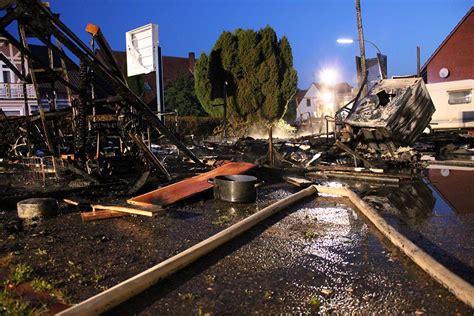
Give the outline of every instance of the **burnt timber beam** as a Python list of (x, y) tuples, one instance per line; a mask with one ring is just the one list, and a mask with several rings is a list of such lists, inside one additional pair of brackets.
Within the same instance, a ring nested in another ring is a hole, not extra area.
[(0, 28), (0, 34), (7, 38), (8, 41), (13, 45), (22, 53), (26, 55), (32, 59), (40, 65), (42, 69), (44, 69), (47, 73), (52, 75), (53, 76), (60, 82), (71, 89), (72, 90), (76, 92), (78, 92), (78, 90), (74, 85), (60, 77), (55, 71), (51, 70), (49, 66), (44, 65), (44, 63), (35, 56), (30, 50), (26, 48), (18, 41), (7, 31), (4, 29)]
[(17, 69), (15, 65), (13, 65), (7, 57), (2, 53), (0, 53), (0, 60), (4, 62), (7, 66), (9, 68), (24, 82), (28, 81), (27, 80), (25, 76)]
[(113, 55), (112, 50), (108, 42), (99, 27), (93, 24), (89, 23), (86, 27), (86, 31), (92, 36), (99, 46), (103, 53), (105, 57), (108, 64), (113, 67), (112, 71), (119, 77), (121, 78), (124, 83), (126, 83), (125, 77), (120, 68), (116, 59)]
[(17, 12), (13, 11), (10, 11), (0, 19), (0, 29), (3, 29), (16, 19), (17, 19), (18, 15)]
[(161, 170), (168, 180), (172, 180), (172, 178), (170, 174), (166, 168), (162, 163), (153, 153), (144, 143), (140, 137), (136, 134), (130, 132), (129, 135), (131, 138), (146, 155), (148, 158), (148, 160)]
[(44, 28), (51, 32), (55, 37), (75, 55), (80, 59), (85, 61), (95, 72), (109, 83), (125, 101), (141, 114), (146, 121), (172, 142), (187, 156), (198, 164), (203, 164), (184, 144), (180, 142), (168, 128), (164, 125), (147, 105), (137, 96), (133, 93), (121, 79), (109, 71), (105, 65), (101, 62), (87, 46), (54, 15), (36, 0), (24, 0), (17, 3), (16, 10), (20, 10), (21, 14), (30, 19), (33, 16), (41, 21), (42, 24), (47, 24)]
[(335, 144), (335, 145), (341, 149), (346, 152), (363, 162), (364, 165), (369, 168), (375, 168), (375, 166), (367, 160), (365, 159), (347, 146), (342, 143), (338, 140), (337, 140)]

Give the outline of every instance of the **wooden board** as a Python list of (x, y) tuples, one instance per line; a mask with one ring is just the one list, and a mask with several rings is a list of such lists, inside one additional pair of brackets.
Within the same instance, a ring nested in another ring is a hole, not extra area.
[(81, 217), (83, 222), (85, 222), (104, 219), (114, 218), (128, 216), (132, 214), (122, 212), (107, 210), (101, 210), (99, 211), (85, 212), (81, 212)]
[(282, 178), (287, 182), (293, 185), (300, 187), (307, 187), (313, 184), (313, 181), (311, 181), (305, 178), (289, 176), (286, 176)]
[(159, 214), (164, 210), (160, 207), (156, 208), (135, 208), (127, 207), (119, 205), (107, 205), (93, 204), (92, 207), (94, 211), (102, 210), (106, 210), (126, 213), (147, 216), (151, 217), (155, 216)]
[(213, 187), (213, 184), (207, 183), (208, 180), (220, 175), (242, 174), (255, 167), (254, 164), (242, 162), (231, 162), (210, 171), (191, 178), (186, 179), (181, 181), (158, 189), (130, 199), (126, 201), (130, 204), (142, 206), (166, 206), (204, 191)]

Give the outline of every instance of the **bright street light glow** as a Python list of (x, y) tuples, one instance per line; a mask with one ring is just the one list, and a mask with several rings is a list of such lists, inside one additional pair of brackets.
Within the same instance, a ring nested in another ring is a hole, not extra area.
[(319, 78), (321, 83), (329, 85), (334, 85), (337, 81), (339, 76), (336, 70), (330, 68), (322, 70), (319, 74)]
[(341, 39), (337, 39), (337, 43), (342, 44), (351, 44), (355, 41), (353, 39), (343, 38), (339, 38)]
[(321, 96), (324, 103), (327, 104), (332, 102), (333, 100), (333, 92), (329, 91), (324, 91)]

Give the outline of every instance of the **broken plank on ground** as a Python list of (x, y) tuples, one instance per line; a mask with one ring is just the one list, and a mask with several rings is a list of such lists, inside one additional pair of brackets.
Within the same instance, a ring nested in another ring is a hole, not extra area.
[(404, 179), (404, 176), (390, 175), (386, 174), (382, 175), (378, 175), (373, 173), (355, 172), (329, 171), (315, 171), (313, 172), (308, 172), (305, 176), (311, 179), (315, 179), (338, 178), (346, 179), (370, 181), (374, 182), (398, 184), (400, 181), (400, 179)]
[(127, 213), (109, 210), (98, 210), (100, 211), (82, 212), (81, 213), (81, 217), (83, 222), (85, 222), (104, 219), (114, 218), (128, 216), (132, 214), (128, 213)]
[(161, 207), (147, 208), (135, 208), (118, 205), (109, 205), (93, 204), (92, 207), (94, 211), (106, 210), (120, 212), (130, 214), (140, 215), (152, 217), (157, 215), (164, 211)]
[(311, 181), (305, 178), (292, 176), (284, 176), (283, 179), (287, 182), (293, 185), (300, 187), (307, 187), (313, 184), (313, 181)]
[(91, 210), (91, 203), (87, 201), (85, 201), (79, 198), (73, 197), (69, 197), (71, 198), (65, 198), (64, 197), (63, 202), (70, 206), (74, 206), (78, 208)]
[(213, 187), (213, 184), (207, 182), (208, 180), (220, 175), (224, 175), (241, 174), (255, 167), (254, 164), (242, 162), (231, 162), (207, 172), (158, 189), (127, 200), (127, 203), (142, 206), (166, 206), (204, 191)]

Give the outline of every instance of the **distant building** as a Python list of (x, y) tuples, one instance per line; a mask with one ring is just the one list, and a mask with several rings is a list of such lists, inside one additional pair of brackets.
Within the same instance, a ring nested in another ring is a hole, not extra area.
[(297, 106), (297, 116), (296, 121), (302, 123), (305, 121), (310, 120), (317, 125), (317, 132), (322, 132), (326, 130), (325, 119), (326, 116), (334, 117), (336, 111), (352, 99), (352, 88), (348, 83), (344, 82), (333, 85), (327, 85), (319, 83), (312, 83), (300, 101)]
[[(25, 106), (23, 90), (23, 86), (20, 79), (15, 74), (3, 61), (0, 61), (0, 65), (1, 69), (0, 74), (0, 107), (7, 116), (24, 115), (25, 113)], [(21, 55), (19, 51), (4, 38), (0, 38), (0, 52), (5, 55), (12, 64), (16, 66), (17, 69), (21, 69)], [(32, 84), (27, 84), (27, 95), (29, 106), (37, 106), (35, 90)], [(27, 65), (25, 65), (26, 69), (28, 70)]]
[[(0, 109), (8, 116), (25, 115), (25, 104), (23, 94), (23, 86), (20, 79), (4, 63), (0, 61)], [(163, 56), (163, 80), (165, 89), (170, 83), (181, 75), (192, 76), (194, 72), (195, 54), (191, 51), (187, 57), (181, 57)], [(68, 107), (71, 105), (65, 85), (55, 81), (54, 87), (55, 91), (54, 95), (51, 94), (51, 85), (43, 80), (39, 85), (40, 102), (45, 110), (48, 111), (51, 98), (55, 98), (56, 108), (60, 109)], [(144, 96), (145, 102), (152, 108), (156, 107), (156, 81), (155, 72), (143, 75), (145, 89)], [(4, 38), (0, 38), (0, 52), (4, 54), (18, 69), (21, 69), (21, 55), (19, 51)], [(29, 48), (45, 65), (49, 64), (47, 47), (42, 45), (31, 45), (30, 43)], [(36, 92), (33, 84), (27, 84), (28, 105), (31, 113), (38, 111), (38, 105), (36, 97)], [(126, 56), (125, 52), (115, 51), (114, 55), (124, 74), (126, 74)], [(68, 79), (74, 86), (79, 86), (79, 77), (77, 71), (66, 65), (68, 77)], [(62, 67), (61, 60), (57, 54), (53, 54), (53, 65), (56, 70)], [(27, 74), (31, 73), (26, 61), (25, 67)], [(39, 68), (39, 64), (33, 63), (33, 69)], [(36, 76), (43, 76), (45, 73), (36, 73)], [(77, 95), (70, 95), (73, 99)]]
[(436, 129), (469, 128), (474, 128), (474, 104), (472, 100), (472, 96), (474, 87), (474, 6), (469, 11), (461, 20), (429, 58), (423, 66), (421, 70), (421, 75), (427, 84), (427, 88), (435, 106), (436, 110), (432, 118), (431, 128)]
[[(163, 80), (164, 90), (168, 87), (170, 83), (176, 79), (181, 75), (190, 76), (194, 76), (195, 56), (194, 52), (189, 52), (187, 57), (162, 56), (163, 64)], [(145, 90), (144, 101), (152, 108), (156, 108), (157, 101), (156, 98), (156, 78), (155, 71), (147, 74), (143, 75), (144, 84), (146, 88)], [(114, 51), (113, 54), (122, 70), (125, 75), (127, 74), (126, 67), (127, 67), (126, 52), (124, 51)]]
[[(23, 91), (23, 85), (21, 81), (9, 67), (5, 63), (0, 62), (1, 69), (0, 80), (0, 107), (7, 116), (12, 116), (25, 115), (25, 103)], [(70, 106), (70, 101), (65, 86), (57, 82), (54, 85), (55, 94), (51, 94), (52, 88), (50, 83), (45, 83), (44, 79), (51, 80), (44, 77), (48, 74), (44, 72), (37, 72), (35, 75), (37, 79), (40, 102), (45, 110), (48, 111), (50, 106), (50, 102), (54, 97), (57, 109), (65, 108)], [(21, 55), (19, 51), (4, 38), (0, 38), (0, 52), (3, 53), (16, 68), (21, 71)], [(47, 47), (42, 45), (31, 45), (30, 43), (29, 48), (33, 54), (40, 59), (42, 64), (49, 65), (48, 51)], [(38, 105), (35, 88), (33, 84), (26, 84), (27, 90), (28, 107), (31, 113), (38, 111)], [(68, 69), (68, 75), (70, 82), (74, 82), (78, 83), (78, 73), (74, 70)], [(53, 65), (56, 70), (61, 69), (62, 65), (59, 56), (53, 53)], [(29, 66), (25, 57), (25, 68), (27, 76), (31, 77)], [(33, 62), (33, 69), (42, 68), (37, 63)]]

